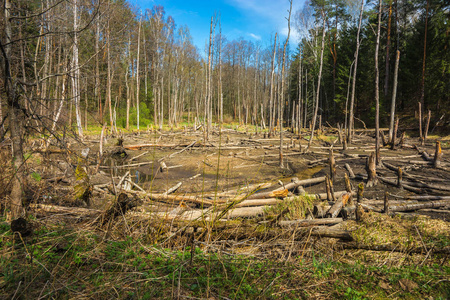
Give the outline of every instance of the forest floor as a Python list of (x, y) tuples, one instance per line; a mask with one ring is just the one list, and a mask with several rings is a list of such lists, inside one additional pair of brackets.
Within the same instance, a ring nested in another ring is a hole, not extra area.
[[(87, 135), (83, 141), (66, 140), (66, 147), (51, 145), (45, 149), (39, 139), (31, 139), (27, 147), (27, 182), (26, 186), (27, 228), (20, 233), (12, 232), (7, 213), (0, 220), (0, 299), (156, 299), (335, 299), (449, 299), (450, 292), (450, 137), (430, 136), (423, 145), (408, 136), (393, 151), (387, 146), (381, 148), (381, 162), (377, 168), (378, 185), (367, 187), (366, 159), (374, 150), (374, 130), (358, 131), (352, 144), (344, 151), (335, 129), (325, 128), (306, 152), (308, 136), (285, 132), (283, 147), (283, 168), (279, 160), (279, 136), (268, 137), (252, 128), (230, 126), (220, 132), (216, 127), (206, 142), (204, 132), (193, 128), (124, 134), (119, 137), (108, 135), (100, 143), (100, 134)], [(6, 194), (11, 171), (8, 162), (8, 146), (1, 147), (0, 195)], [(332, 148), (337, 171), (332, 186), (334, 193), (327, 193), (326, 183), (331, 174), (329, 163)], [(433, 163), (437, 139), (444, 155), (436, 168)], [(365, 184), (360, 203), (356, 203), (359, 184)], [(402, 187), (397, 184), (399, 166), (402, 170)], [(351, 191), (346, 190), (345, 174), (350, 177)], [(384, 211), (385, 196), (389, 201), (389, 212)], [(355, 208), (359, 207), (360, 218), (356, 221)]]

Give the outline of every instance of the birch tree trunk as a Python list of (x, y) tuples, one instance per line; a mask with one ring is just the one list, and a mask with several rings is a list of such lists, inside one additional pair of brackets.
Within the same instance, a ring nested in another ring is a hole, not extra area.
[(274, 108), (274, 101), (273, 97), (274, 83), (275, 62), (276, 57), (277, 33), (275, 33), (274, 44), (273, 55), (272, 62), (271, 75), (270, 88), (269, 109), (269, 116), (270, 114), (269, 121), (269, 136), (273, 134), (274, 122), (274, 115), (272, 111)]
[(350, 105), (349, 119), (348, 124), (347, 141), (349, 144), (352, 143), (353, 132), (354, 120), (354, 105), (355, 99), (356, 81), (356, 77), (358, 61), (360, 42), (360, 33), (363, 15), (364, 5), (364, 0), (362, 0), (361, 5), (357, 35), (357, 42), (355, 54), (355, 57), (353, 73), (352, 90)]
[(141, 28), (142, 16), (141, 16), (138, 27), (138, 37), (137, 52), (137, 56), (136, 75), (136, 102), (137, 122), (137, 129), (139, 133), (140, 114), (139, 105), (140, 81), (139, 67), (140, 63), (140, 36)]
[(80, 105), (80, 90), (79, 85), (80, 75), (78, 47), (78, 16), (77, 12), (78, 8), (78, 0), (74, 0), (73, 5), (73, 20), (74, 24), (73, 25), (74, 35), (73, 40), (74, 38), (73, 49), (73, 62), (72, 69), (73, 67), (72, 88), (72, 93), (74, 101), (75, 112), (76, 116), (77, 128), (79, 137), (82, 138), (83, 136), (83, 132), (81, 116)]
[(290, 4), (289, 13), (287, 20), (288, 22), (288, 32), (286, 40), (284, 44), (282, 64), (281, 79), (281, 98), (279, 102), (279, 117), (280, 143), (279, 151), (280, 167), (282, 168), (284, 167), (283, 150), (283, 120), (284, 96), (285, 84), (284, 75), (285, 71), (286, 51), (287, 45), (289, 41), (290, 33), (290, 20), (292, 8), (292, 0), (289, 1)]
[(379, 133), (379, 75), (378, 56), (380, 39), (381, 23), (382, 0), (379, 0), (378, 22), (377, 31), (377, 37), (375, 51), (375, 91), (376, 113), (375, 119), (376, 133), (376, 138), (375, 143), (376, 157), (375, 162), (377, 166), (380, 162)]
[(398, 71), (400, 55), (400, 51), (398, 50), (397, 49), (396, 56), (395, 66), (394, 75), (394, 79), (392, 96), (391, 105), (390, 117), (389, 136), (389, 142), (392, 143), (394, 139), (393, 137), (394, 131), (395, 108), (396, 104), (397, 84), (398, 75)]
[(320, 64), (318, 78), (317, 90), (316, 94), (315, 105), (314, 113), (312, 123), (311, 133), (308, 145), (308, 151), (310, 147), (314, 136), (315, 125), (317, 117), (319, 104), (320, 89), (322, 72), (323, 64), (323, 57), (325, 41), (326, 25), (325, 13), (323, 8), (321, 12), (323, 20), (323, 25), (322, 42), (321, 47)]
[(95, 83), (94, 94), (95, 98), (98, 102), (98, 108), (99, 120), (102, 125), (103, 123), (103, 115), (102, 111), (101, 94), (99, 91), (100, 89), (100, 78), (99, 59), (99, 55), (100, 51), (99, 51), (100, 29), (100, 12), (98, 12), (98, 14), (96, 18), (96, 27), (95, 46), (96, 56), (95, 65), (96, 63), (95, 70), (96, 73), (95, 78)]

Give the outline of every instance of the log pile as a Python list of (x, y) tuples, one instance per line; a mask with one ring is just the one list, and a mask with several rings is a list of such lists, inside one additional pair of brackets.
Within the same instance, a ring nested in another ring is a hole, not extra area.
[[(190, 193), (183, 191), (189, 179), (169, 183), (165, 189), (149, 192), (142, 188), (125, 174), (117, 183), (111, 183), (94, 186), (95, 191), (118, 196), (110, 208), (104, 211), (81, 209), (85, 216), (102, 216), (101, 221), (103, 225), (131, 212), (143, 217), (157, 217), (171, 224), (179, 222), (186, 224), (201, 222), (202, 226), (209, 221), (212, 227), (219, 223), (225, 228), (233, 226), (231, 220), (243, 219), (268, 228), (263, 234), (267, 236), (275, 235), (278, 229), (294, 229), (314, 236), (329, 237), (347, 241), (353, 240), (349, 231), (332, 227), (350, 220), (362, 221), (369, 213), (374, 214), (384, 213), (390, 215), (406, 212), (423, 212), (432, 213), (439, 208), (439, 213), (445, 214), (449, 209), (442, 209), (450, 206), (450, 187), (443, 181), (439, 179), (434, 171), (443, 170), (447, 164), (439, 141), (436, 142), (434, 156), (413, 146), (414, 155), (384, 157), (381, 165), (376, 165), (375, 153), (371, 152), (374, 146), (354, 147), (345, 145), (345, 137), (341, 137), (342, 151), (336, 145), (312, 147), (311, 160), (305, 164), (311, 167), (324, 166), (321, 176), (301, 180), (296, 177), (282, 180), (280, 185), (269, 182), (263, 182), (240, 189), (231, 189)], [(157, 172), (163, 176), (171, 173), (176, 166), (169, 159), (186, 152), (206, 148), (213, 153), (218, 146), (211, 142), (196, 141), (187, 143), (146, 143), (124, 146), (129, 152), (139, 149), (155, 149), (174, 150), (174, 153), (165, 153), (158, 163)], [(277, 157), (269, 152), (273, 147), (269, 144), (278, 139), (241, 139), (234, 145), (228, 137), (226, 145), (220, 149), (233, 149), (232, 157), (245, 156), (247, 161), (258, 158), (244, 153), (251, 147), (267, 151), (264, 157)], [(310, 207), (305, 208), (305, 215), (301, 218), (291, 219), (289, 203), (294, 201), (312, 202)], [(64, 213), (74, 210), (55, 206), (48, 207), (40, 205), (38, 209)], [(267, 218), (268, 207), (282, 207), (273, 218)], [(284, 154), (285, 157), (297, 157), (305, 154), (296, 149)], [(399, 144), (395, 145), (395, 132), (390, 144), (385, 141), (385, 152), (388, 147), (401, 148)], [(417, 175), (414, 168), (426, 168), (430, 176)], [(237, 238), (249, 233), (242, 227), (233, 233)], [(216, 169), (216, 164), (203, 156), (203, 164)], [(384, 196), (375, 197), (370, 193), (379, 189)], [(314, 186), (314, 191), (306, 195), (305, 188)], [(146, 210), (135, 210), (135, 206), (145, 206)], [(368, 152), (366, 153), (348, 153), (353, 150)], [(143, 205), (137, 204), (133, 199), (139, 198)], [(136, 162), (136, 167), (149, 162)], [(365, 169), (365, 174), (357, 173)], [(254, 231), (253, 235), (261, 234)], [(140, 156), (134, 155), (134, 160)], [(244, 167), (250, 164), (244, 163)]]

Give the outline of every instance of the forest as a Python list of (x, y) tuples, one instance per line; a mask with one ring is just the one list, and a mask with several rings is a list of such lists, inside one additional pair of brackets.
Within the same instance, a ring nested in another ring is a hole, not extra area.
[(445, 299), (450, 297), (450, 91), (450, 2), (443, 0), (306, 0), (297, 11), (289, 0), (284, 20), (288, 32), (273, 32), (270, 40), (230, 39), (223, 33), (222, 22), (228, 16), (214, 11), (204, 28), (209, 37), (202, 50), (197, 47), (187, 25), (181, 25), (158, 4), (145, 10), (125, 0), (3, 0), (0, 15), (0, 298), (13, 299), (117, 298), (122, 299), (188, 298), (207, 299), (420, 299)]

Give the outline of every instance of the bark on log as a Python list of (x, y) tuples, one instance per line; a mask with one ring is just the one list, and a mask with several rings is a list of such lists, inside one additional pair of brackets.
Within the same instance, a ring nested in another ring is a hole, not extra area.
[(283, 202), (283, 200), (280, 200), (276, 198), (268, 198), (264, 199), (259, 199), (245, 200), (234, 206), (237, 208), (242, 207), (262, 206), (266, 206), (275, 205)]
[(176, 185), (170, 188), (164, 193), (162, 194), (167, 195), (174, 193), (178, 188), (179, 190), (180, 186), (181, 188), (182, 182), (178, 182)]
[(330, 229), (326, 227), (317, 227), (312, 229), (311, 234), (313, 236), (318, 236), (322, 237), (335, 238), (350, 241), (354, 240), (353, 239), (349, 232), (345, 230)]
[(354, 179), (355, 177), (355, 175), (352, 169), (348, 163), (345, 163), (345, 167), (347, 170), (351, 179)]
[(347, 203), (350, 197), (350, 193), (346, 193), (342, 195), (328, 211), (326, 214), (326, 217), (336, 218), (341, 210)]
[(243, 217), (255, 217), (263, 214), (264, 212), (264, 206), (259, 206), (255, 207), (244, 207), (231, 210), (224, 216), (224, 218), (229, 219), (231, 219)]
[[(321, 193), (319, 194), (314, 194), (310, 195), (313, 199), (320, 200), (327, 200), (327, 193)], [(342, 195), (347, 193), (347, 191), (339, 191), (334, 193), (335, 198), (338, 198), (342, 196)], [(355, 194), (356, 196), (356, 192), (352, 192), (353, 197)]]
[[(422, 189), (413, 187), (404, 183), (403, 182), (402, 187), (405, 189), (411, 191), (415, 193), (419, 193), (419, 194), (424, 192), (424, 190)], [(397, 183), (396, 181), (381, 177), (380, 176), (380, 180), (383, 182), (394, 186), (397, 187)]]
[[(405, 198), (412, 200), (422, 201), (437, 200), (450, 200), (450, 196), (444, 196), (426, 195), (423, 195), (419, 196), (408, 196)], [(391, 195), (394, 196), (395, 198), (395, 195)]]
[(263, 192), (257, 192), (247, 197), (248, 200), (253, 199), (269, 198), (273, 198), (274, 197), (273, 192), (277, 192), (287, 190), (291, 190), (298, 187), (299, 186), (304, 186), (316, 184), (325, 181), (325, 176), (321, 177), (302, 180), (298, 180), (298, 178), (293, 178), (291, 183), (289, 183), (280, 188), (275, 189), (275, 190)]
[(313, 216), (317, 218), (324, 218), (327, 212), (331, 207), (331, 206), (324, 203), (320, 203), (322, 204), (314, 205), (313, 210)]
[(308, 219), (292, 220), (281, 221), (280, 220), (279, 225), (284, 226), (291, 226), (293, 225), (301, 227), (311, 226), (324, 225), (332, 225), (337, 224), (343, 222), (343, 218), (325, 218), (327, 219), (322, 219), (306, 220)]
[(415, 211), (414, 210), (429, 208), (436, 208), (445, 206), (450, 205), (450, 200), (443, 200), (439, 201), (430, 201), (425, 203), (411, 204), (392, 206), (389, 208), (390, 212)]
[(450, 186), (433, 184), (427, 184), (425, 183), (408, 181), (407, 184), (411, 186), (422, 188), (438, 190), (445, 191), (450, 191)]
[(192, 196), (170, 195), (150, 193), (145, 193), (146, 196), (151, 200), (166, 202), (175, 203), (183, 202), (190, 203), (199, 204), (197, 205), (211, 206), (213, 202), (200, 198), (202, 197)]

